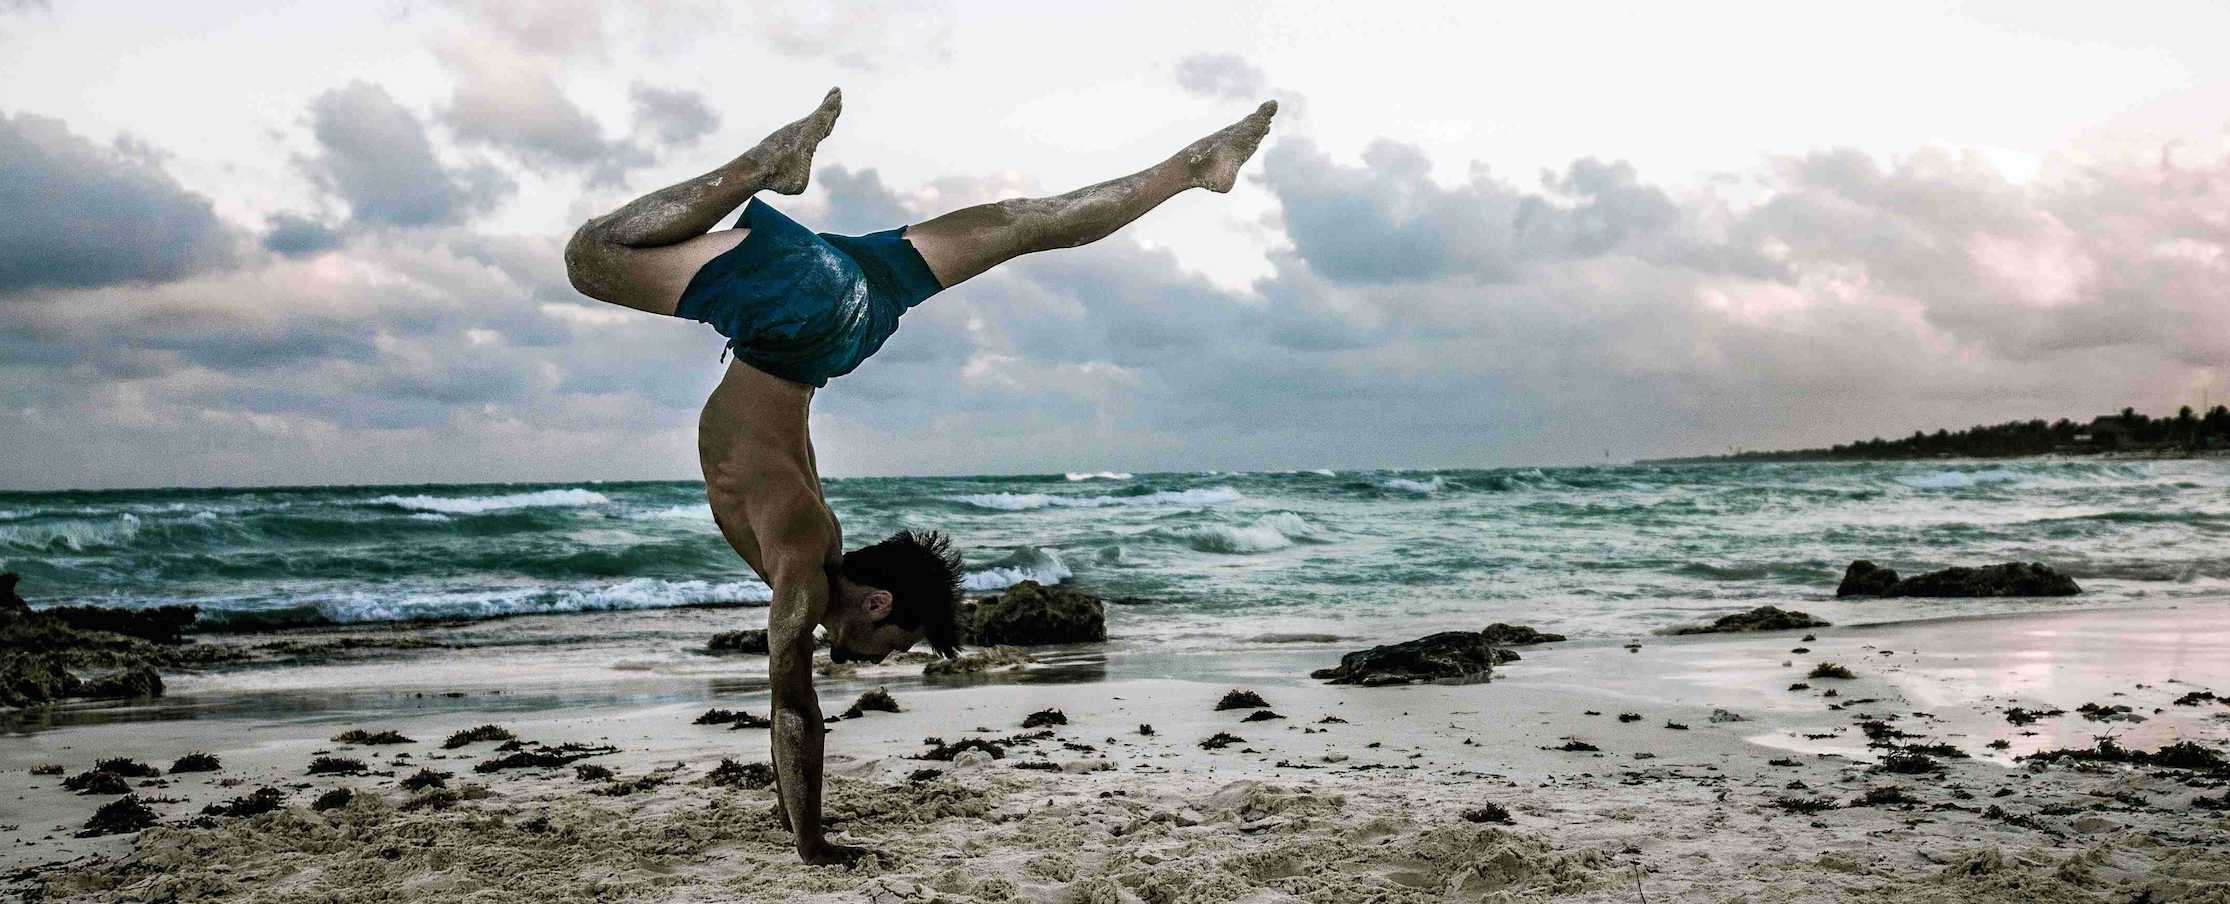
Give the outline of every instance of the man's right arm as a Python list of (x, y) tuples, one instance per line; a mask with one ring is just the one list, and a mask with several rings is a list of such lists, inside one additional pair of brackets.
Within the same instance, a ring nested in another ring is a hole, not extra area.
[(768, 549), (774, 594), (769, 621), (770, 682), (772, 694), (770, 738), (780, 800), (792, 827), (797, 853), (804, 862), (815, 864), (846, 863), (865, 853), (860, 849), (828, 843), (822, 823), (824, 724), (813, 680), (814, 629), (829, 605), (825, 546), (799, 538)]

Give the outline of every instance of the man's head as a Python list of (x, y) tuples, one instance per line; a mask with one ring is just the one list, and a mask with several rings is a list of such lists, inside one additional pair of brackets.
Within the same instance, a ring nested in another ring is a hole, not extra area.
[(940, 655), (955, 656), (958, 644), (954, 613), (961, 597), (962, 559), (942, 532), (901, 531), (878, 543), (846, 553), (831, 575), (831, 604), (824, 624), (828, 629), (832, 658), (838, 661), (880, 661), (893, 651), (905, 650), (925, 638)]

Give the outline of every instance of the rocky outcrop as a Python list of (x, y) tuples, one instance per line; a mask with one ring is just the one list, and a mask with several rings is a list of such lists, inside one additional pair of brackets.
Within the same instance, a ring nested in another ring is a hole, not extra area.
[(1481, 634), (1489, 643), (1501, 646), (1512, 646), (1559, 642), (1567, 640), (1564, 635), (1541, 632), (1528, 626), (1494, 623), (1482, 630)]
[(179, 627), (192, 620), (191, 607), (163, 607), (142, 618), (129, 611), (71, 607), (60, 610), (33, 610), (17, 593), (18, 575), (0, 575), (0, 707), (27, 707), (55, 702), (70, 697), (129, 698), (159, 696), (163, 687), (156, 668), (172, 665), (185, 658), (175, 646), (151, 642), (145, 636), (164, 637), (176, 644)]
[(1901, 579), (1895, 571), (1877, 566), (1865, 559), (1850, 563), (1837, 592), (1838, 597), (1857, 596), (1899, 597), (2030, 597), (2078, 595), (2082, 590), (2072, 579), (2041, 563), (2007, 563), (1977, 567), (1952, 567)]
[(1899, 580), (1898, 574), (1893, 570), (1880, 567), (1867, 560), (1856, 560), (1849, 564), (1836, 592), (1837, 597), (1862, 596), (1893, 596)]
[(1496, 650), (1483, 633), (1456, 631), (1438, 633), (1414, 640), (1345, 654), (1337, 667), (1314, 671), (1312, 677), (1338, 684), (1354, 684), (1369, 686), (1420, 683), (1460, 684), (1489, 681), (1496, 658)]
[(747, 629), (716, 634), (707, 641), (706, 648), (707, 653), (729, 655), (766, 655), (769, 651), (767, 631), (763, 629)]
[(1691, 625), (1676, 627), (1664, 632), (1671, 635), (1786, 630), (1830, 626), (1829, 622), (1799, 611), (1783, 610), (1770, 605), (1721, 617), (1713, 622), (1705, 625)]
[(1025, 646), (1102, 641), (1106, 639), (1105, 605), (1099, 598), (1074, 588), (1042, 585), (1034, 581), (1022, 581), (994, 597), (965, 601), (956, 616), (964, 643), (975, 646), (1010, 645)]

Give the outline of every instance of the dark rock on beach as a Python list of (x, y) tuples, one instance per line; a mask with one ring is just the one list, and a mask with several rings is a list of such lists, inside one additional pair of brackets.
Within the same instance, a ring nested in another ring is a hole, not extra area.
[(1034, 581), (1022, 581), (994, 597), (965, 601), (958, 615), (963, 642), (977, 647), (1004, 644), (1022, 646), (1102, 641), (1106, 640), (1105, 607), (1100, 598), (1074, 588), (1042, 585)]
[(1312, 677), (1338, 684), (1355, 684), (1367, 686), (1419, 683), (1463, 684), (1490, 681), (1496, 650), (1482, 633), (1456, 631), (1438, 633), (1414, 640), (1345, 654), (1337, 667), (1314, 671)]
[(1748, 611), (1724, 616), (1707, 625), (1691, 625), (1672, 628), (1665, 633), (1673, 635), (1783, 630), (1830, 626), (1829, 622), (1799, 611), (1783, 610), (1773, 606), (1762, 606)]
[(1850, 563), (1837, 592), (1837, 596), (1920, 597), (2029, 597), (2078, 595), (2082, 590), (2072, 579), (2041, 563), (2007, 563), (1977, 567), (1953, 567), (1900, 579), (1895, 571), (1877, 566), (1865, 559)]
[(132, 698), (159, 696), (163, 688), (157, 669), (207, 662), (212, 651), (181, 646), (180, 630), (194, 619), (193, 607), (165, 607), (149, 610), (120, 610), (95, 607), (62, 607), (36, 611), (17, 593), (18, 575), (0, 573), (0, 707), (26, 707), (56, 702), (69, 697)]
[(1500, 646), (1513, 646), (1560, 642), (1567, 640), (1564, 635), (1542, 632), (1528, 626), (1493, 623), (1479, 633), (1490, 643)]

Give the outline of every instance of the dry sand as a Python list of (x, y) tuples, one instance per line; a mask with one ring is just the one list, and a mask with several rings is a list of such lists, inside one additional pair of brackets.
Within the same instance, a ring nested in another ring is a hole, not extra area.
[[(690, 724), (707, 704), (603, 705), (575, 711), (372, 713), (351, 722), (221, 719), (88, 725), (8, 739), (0, 763), (14, 788), (0, 818), (11, 889), (43, 901), (639, 901), (1433, 902), (1554, 898), (1576, 901), (2230, 901), (2230, 815), (2193, 802), (2226, 794), (2223, 780), (2173, 770), (2017, 762), (2015, 756), (2111, 734), (2137, 748), (2189, 739), (2225, 751), (2230, 704), (2174, 705), (2194, 689), (2230, 694), (2230, 604), (2211, 602), (2172, 608), (2043, 614), (1823, 631), (1797, 655), (1798, 634), (1644, 639), (1638, 653), (1611, 643), (1533, 647), (1489, 685), (1362, 689), (1300, 681), (1298, 663), (1333, 659), (1331, 648), (1250, 659), (1256, 689), (1284, 719), (1244, 722), (1252, 711), (1212, 709), (1231, 683), (1166, 679), (934, 688), (890, 680), (903, 712), (841, 721), (830, 736), (829, 810), (844, 838), (885, 852), (852, 869), (799, 866), (771, 815), (772, 791), (709, 783), (719, 760), (765, 761), (766, 732)], [(134, 756), (162, 766), (194, 749), (219, 754), (224, 770), (134, 781), (165, 823), (134, 835), (81, 839), (72, 834), (105, 798), (72, 795), (30, 767), (56, 762), (75, 774), (100, 756)], [(442, 750), (447, 733), (492, 720), (535, 742), (613, 745), (617, 752), (579, 761), (611, 768), (617, 781), (582, 781), (571, 766), (478, 774), (494, 743)], [(1973, 755), (1926, 776), (1884, 773), (1857, 724), (1867, 718)], [(1027, 713), (1058, 706), (1069, 721), (991, 761), (923, 762), (924, 738), (1013, 738)], [(289, 806), (268, 814), (190, 824), (203, 806), (268, 786), (285, 792)], [(449, 790), (480, 787), (448, 808), (411, 808), (399, 782), (423, 766), (450, 773)], [(379, 775), (328, 778), (303, 772), (318, 751), (365, 759)], [(346, 747), (327, 738), (353, 727), (400, 730), (415, 743)], [(2091, 722), (2073, 711), (2084, 702), (2127, 706), (2145, 721)], [(2012, 705), (2070, 711), (2024, 727), (2009, 724), (2001, 711)], [(1806, 681), (1805, 672), (1827, 659), (1849, 665), (1857, 679)], [(309, 803), (337, 786), (358, 792), (347, 806), (319, 813)], [(1891, 786), (1914, 803), (1854, 806), (1867, 792)], [(862, 685), (825, 685), (827, 711), (841, 711)], [(745, 691), (715, 702), (764, 714), (764, 694)], [(588, 793), (647, 778), (665, 781), (621, 796)], [(1220, 731), (1244, 740), (1211, 752), (1198, 743)], [(1482, 822), (1488, 804), (1508, 809), (1510, 824)], [(1818, 813), (1789, 812), (1778, 801), (1825, 803)], [(1554, 750), (1570, 739), (1600, 747), (1596, 752)]]

